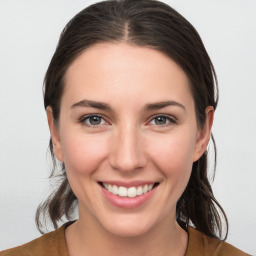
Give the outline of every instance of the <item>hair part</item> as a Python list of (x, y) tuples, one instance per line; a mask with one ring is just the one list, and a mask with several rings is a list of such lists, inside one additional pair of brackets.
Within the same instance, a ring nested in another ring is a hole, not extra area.
[[(195, 110), (199, 127), (203, 127), (206, 119), (205, 110), (208, 105), (216, 109), (218, 101), (218, 91), (217, 80), (214, 68), (201, 39), (194, 27), (182, 16), (167, 4), (153, 0), (111, 0), (97, 3), (87, 7), (70, 20), (61, 34), (60, 39), (45, 76), (44, 83), (44, 106), (52, 108), (54, 121), (58, 124), (61, 100), (65, 84), (65, 74), (72, 63), (83, 51), (98, 43), (107, 42), (122, 42), (134, 45), (149, 47), (160, 51), (171, 58), (181, 67), (188, 77), (191, 84), (190, 88), (195, 102)], [(228, 221), (224, 211), (214, 196), (207, 174), (207, 150), (199, 160), (193, 163), (191, 177), (185, 190), (178, 202), (176, 211), (177, 221), (183, 221), (188, 225), (191, 221), (198, 230), (211, 237), (222, 237), (223, 223), (226, 224), (225, 240), (228, 232)], [(49, 147), (53, 163), (52, 173), (49, 178), (60, 177), (60, 183), (52, 195), (37, 208), (36, 221), (39, 231), (43, 234), (43, 219), (49, 217), (55, 229), (63, 216), (70, 220), (77, 200), (68, 182), (64, 164), (58, 164), (55, 157), (52, 142), (50, 138)], [(216, 149), (215, 142), (212, 136), (215, 153), (214, 173), (216, 164)]]

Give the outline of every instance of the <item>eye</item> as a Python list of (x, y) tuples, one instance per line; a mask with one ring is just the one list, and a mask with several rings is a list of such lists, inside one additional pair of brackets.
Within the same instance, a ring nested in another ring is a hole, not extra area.
[(176, 120), (175, 119), (168, 116), (160, 115), (156, 116), (148, 123), (152, 125), (163, 126), (171, 124), (175, 124), (176, 122)]
[(107, 123), (103, 118), (102, 116), (98, 115), (89, 115), (82, 117), (80, 120), (80, 122), (84, 123), (88, 126), (98, 126), (105, 125)]

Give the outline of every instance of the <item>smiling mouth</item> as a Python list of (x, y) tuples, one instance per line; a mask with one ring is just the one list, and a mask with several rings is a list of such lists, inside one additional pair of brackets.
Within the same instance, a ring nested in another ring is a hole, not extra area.
[(122, 186), (115, 185), (101, 182), (98, 183), (109, 192), (115, 195), (122, 197), (128, 197), (133, 198), (147, 193), (159, 185), (159, 182), (155, 183), (147, 184), (139, 186), (126, 187)]

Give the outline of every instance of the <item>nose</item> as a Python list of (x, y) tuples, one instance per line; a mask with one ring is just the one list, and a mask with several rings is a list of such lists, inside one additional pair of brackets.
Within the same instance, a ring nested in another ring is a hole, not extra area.
[(115, 169), (124, 172), (129, 173), (136, 170), (143, 168), (146, 164), (147, 160), (145, 152), (145, 149), (143, 145), (143, 139), (139, 131), (134, 127), (130, 127), (126, 126), (117, 130), (111, 142), (111, 151), (109, 159), (110, 159), (110, 165)]

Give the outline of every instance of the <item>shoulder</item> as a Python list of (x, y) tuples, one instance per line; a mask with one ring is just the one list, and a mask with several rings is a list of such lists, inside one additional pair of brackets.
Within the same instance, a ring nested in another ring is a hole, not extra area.
[(200, 255), (219, 256), (248, 256), (250, 255), (242, 251), (228, 243), (215, 238), (212, 238), (207, 236), (195, 229), (191, 227), (188, 228), (189, 238), (188, 248), (187, 251), (186, 256), (192, 256), (196, 251), (196, 255)]
[(65, 225), (62, 226), (62, 227), (56, 230), (46, 234), (30, 242), (20, 246), (0, 252), (0, 256), (50, 256), (48, 255), (55, 256), (68, 256), (65, 239)]

